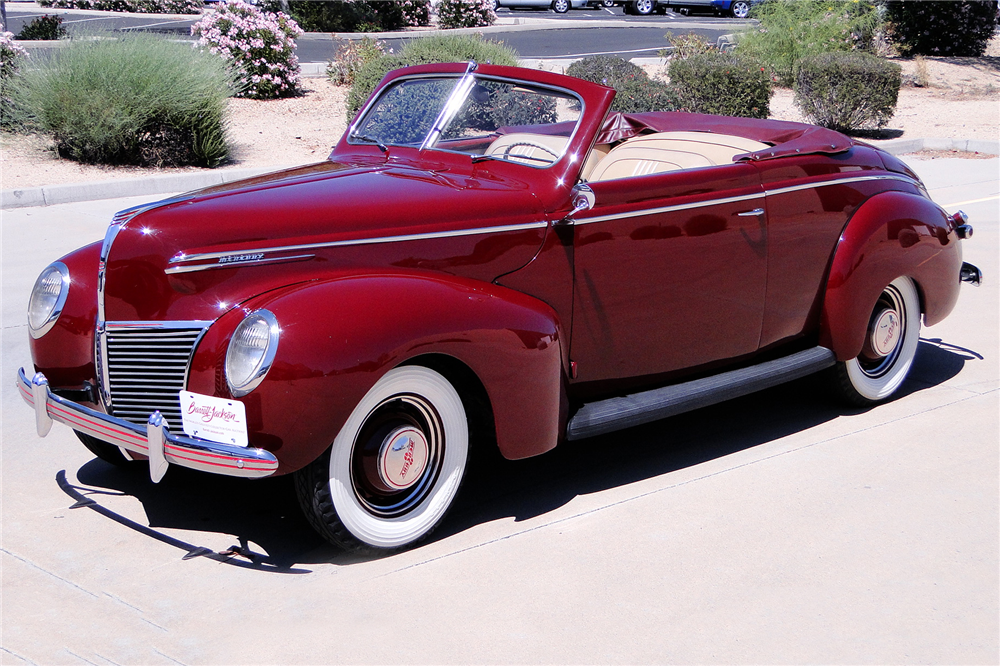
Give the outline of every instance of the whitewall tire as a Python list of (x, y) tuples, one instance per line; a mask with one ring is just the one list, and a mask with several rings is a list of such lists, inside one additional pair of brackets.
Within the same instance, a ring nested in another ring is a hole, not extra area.
[(916, 287), (910, 278), (903, 277), (895, 280), (883, 290), (870, 316), (863, 349), (859, 356), (836, 366), (837, 384), (843, 397), (853, 404), (867, 406), (887, 400), (896, 393), (907, 377), (915, 357), (920, 335), (920, 300)]
[(438, 372), (422, 366), (404, 366), (393, 369), (380, 379), (358, 404), (326, 454), (296, 474), (296, 488), (301, 506), (313, 527), (328, 540), (349, 550), (391, 550), (409, 546), (423, 539), (438, 525), (454, 501), (465, 474), (469, 443), (469, 426), (462, 400), (450, 382)]

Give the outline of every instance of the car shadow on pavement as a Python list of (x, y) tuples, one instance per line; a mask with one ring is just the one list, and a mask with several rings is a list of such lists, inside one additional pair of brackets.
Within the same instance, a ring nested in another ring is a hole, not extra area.
[[(517, 522), (541, 516), (569, 503), (572, 499), (653, 478), (742, 451), (862, 410), (845, 408), (832, 399), (826, 378), (822, 373), (752, 395), (616, 433), (575, 442), (567, 442), (545, 455), (520, 461), (506, 461), (497, 454), (481, 456), (471, 468), (456, 505), (430, 539), (437, 542), (489, 521), (512, 518)], [(158, 485), (150, 482), (145, 462), (123, 469), (95, 459), (82, 466), (75, 474), (81, 486), (62, 480), (63, 489), (81, 508), (88, 507), (127, 528), (178, 548), (178, 556), (186, 559), (202, 556), (268, 572), (308, 573), (301, 565), (326, 563), (344, 566), (373, 558), (341, 552), (318, 537), (300, 512), (290, 477), (255, 480), (210, 475), (174, 466)], [(911, 376), (901, 391), (901, 397), (936, 386), (956, 376), (968, 361), (982, 358), (979, 354), (936, 340), (922, 340)], [(101, 495), (134, 496), (143, 506), (149, 527), (126, 519), (108, 508)], [(181, 539), (164, 530), (232, 535), (232, 548), (216, 551)]]

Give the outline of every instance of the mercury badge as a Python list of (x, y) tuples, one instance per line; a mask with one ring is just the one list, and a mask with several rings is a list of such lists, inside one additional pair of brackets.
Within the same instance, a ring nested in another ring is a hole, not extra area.
[(392, 489), (402, 490), (410, 487), (420, 479), (427, 465), (429, 447), (423, 433), (411, 426), (404, 426), (393, 431), (386, 439), (381, 448), (378, 463), (378, 472), (382, 481)]

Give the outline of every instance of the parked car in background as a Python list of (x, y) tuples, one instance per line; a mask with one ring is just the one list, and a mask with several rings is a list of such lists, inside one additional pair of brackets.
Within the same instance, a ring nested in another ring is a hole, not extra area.
[(563, 443), (650, 422), (822, 371), (834, 389), (855, 405), (873, 405), (897, 396), (913, 364), (922, 325), (934, 326), (953, 310), (961, 281), (979, 283), (980, 271), (962, 261), (961, 240), (973, 233), (963, 214), (949, 215), (930, 199), (922, 182), (902, 161), (879, 149), (820, 127), (796, 123), (680, 113), (612, 114), (613, 89), (555, 73), (471, 63), (412, 66), (388, 74), (324, 162), (209, 188), (122, 211), (113, 217), (104, 238), (53, 262), (38, 276), (27, 308), (33, 371), (20, 370), (16, 381), (43, 437), (55, 420), (73, 429), (96, 456), (118, 465), (144, 460), (157, 483), (172, 465), (249, 479), (290, 473), (305, 516), (321, 536), (347, 549), (393, 550), (427, 538), (456, 500), (471, 453), (495, 447), (509, 460), (541, 454)]
[(687, 13), (693, 11), (704, 11), (711, 12), (717, 15), (723, 15), (738, 18), (747, 18), (753, 5), (759, 4), (762, 0), (630, 0), (624, 3), (624, 10), (626, 14), (632, 14), (647, 15), (655, 12), (662, 13), (669, 10)]
[(585, 9), (590, 7), (591, 3), (587, 0), (493, 0), (493, 4), (494, 10), (505, 8), (513, 9), (517, 8), (540, 9), (550, 9), (557, 13), (565, 13), (570, 9)]

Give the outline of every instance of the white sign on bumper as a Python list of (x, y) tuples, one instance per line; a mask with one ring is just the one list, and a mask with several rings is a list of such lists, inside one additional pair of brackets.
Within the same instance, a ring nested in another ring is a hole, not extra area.
[(249, 445), (248, 440), (244, 403), (236, 400), (229, 400), (180, 390), (183, 430), (187, 435), (222, 443), (245, 447)]

